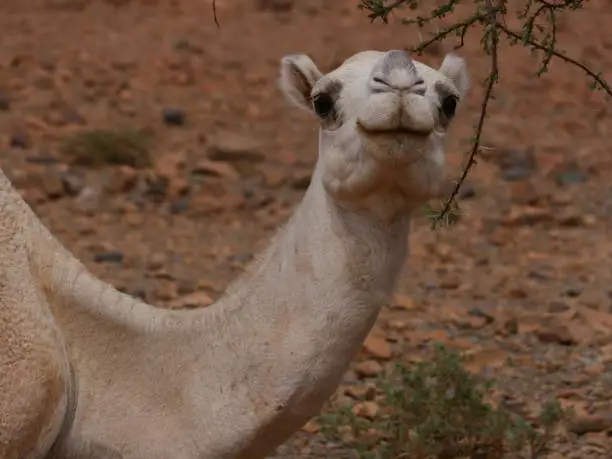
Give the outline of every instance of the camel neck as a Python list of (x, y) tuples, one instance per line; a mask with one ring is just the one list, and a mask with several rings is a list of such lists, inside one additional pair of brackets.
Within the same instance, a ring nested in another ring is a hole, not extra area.
[[(251, 452), (253, 445), (277, 444), (317, 412), (336, 388), (343, 374), (376, 320), (379, 310), (389, 299), (405, 258), (407, 245), (408, 219), (386, 227), (361, 215), (346, 211), (331, 201), (314, 179), (303, 200), (288, 223), (273, 239), (268, 248), (242, 279), (228, 289), (228, 295), (211, 307), (216, 319), (214, 325), (217, 355), (208, 355), (207, 367), (214, 362), (228, 367), (218, 370), (230, 379), (219, 386), (234, 388), (233, 400), (243, 400), (235, 411), (254, 413), (248, 429), (253, 431), (253, 438), (245, 443)], [(219, 345), (224, 339), (230, 343)]]

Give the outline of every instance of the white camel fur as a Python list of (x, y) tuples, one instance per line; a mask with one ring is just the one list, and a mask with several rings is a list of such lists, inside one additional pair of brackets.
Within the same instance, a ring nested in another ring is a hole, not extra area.
[(143, 303), (96, 278), (51, 235), (0, 171), (0, 458), (9, 459), (263, 459), (320, 410), (330, 396), (376, 320), (380, 308), (389, 300), (406, 256), (410, 213), (438, 191), (444, 175), (443, 136), (469, 86), (465, 62), (455, 55), (447, 55), (438, 71), (412, 59), (405, 51), (367, 51), (356, 54), (324, 76), (307, 55), (286, 55), (280, 63), (280, 86), (290, 101), (317, 116), (320, 122), (318, 159), (310, 186), (288, 223), (275, 235), (267, 249), (213, 306), (194, 310), (166, 310)]

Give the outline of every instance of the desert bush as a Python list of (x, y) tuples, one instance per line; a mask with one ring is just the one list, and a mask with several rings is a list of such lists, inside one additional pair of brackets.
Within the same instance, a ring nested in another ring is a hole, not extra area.
[(318, 421), (327, 440), (355, 450), (360, 459), (451, 459), (455, 458), (496, 459), (508, 457), (538, 458), (544, 452), (556, 426), (571, 413), (563, 410), (556, 400), (545, 403), (536, 419), (531, 422), (522, 417), (488, 401), (492, 393), (493, 382), (471, 374), (463, 366), (459, 355), (438, 344), (431, 360), (407, 364), (397, 364), (392, 372), (382, 375), (379, 382), (380, 395), (375, 402), (378, 408), (375, 413), (361, 413), (356, 403), (337, 406), (321, 415)]
[(145, 133), (131, 128), (120, 128), (98, 129), (80, 131), (65, 138), (60, 145), (60, 152), (69, 158), (74, 164), (91, 166), (95, 167), (110, 164), (119, 165), (117, 164), (127, 165), (137, 168), (146, 167), (152, 165), (152, 159), (149, 148), (150, 139)]

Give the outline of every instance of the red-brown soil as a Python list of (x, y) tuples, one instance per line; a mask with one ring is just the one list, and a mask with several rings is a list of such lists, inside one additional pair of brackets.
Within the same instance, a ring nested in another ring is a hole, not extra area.
[[(316, 157), (316, 121), (287, 105), (276, 88), (278, 61), (285, 53), (308, 52), (325, 71), (352, 54), (365, 49), (399, 48), (417, 43), (417, 31), (395, 24), (371, 23), (353, 0), (296, 0), (290, 1), (216, 0), (221, 29), (215, 27), (209, 0), (3, 0), (0, 4), (0, 164), (52, 232), (98, 276), (159, 306), (174, 307), (212, 302), (284, 220), (301, 197)], [(555, 61), (542, 79), (530, 77), (536, 63), (521, 47), (502, 47), (501, 80), (483, 137), (485, 146), (494, 147), (472, 172), (461, 203), (464, 216), (455, 228), (435, 233), (421, 216), (411, 237), (412, 252), (401, 282), (396, 307), (385, 308), (357, 363), (374, 359), (387, 366), (397, 359), (420, 355), (425, 344), (436, 339), (475, 355), (470, 367), (498, 378), (498, 390), (528, 415), (546, 396), (555, 395), (566, 405), (574, 405), (584, 423), (556, 439), (548, 459), (612, 458), (612, 211), (611, 100), (602, 92), (592, 92), (582, 72)], [(154, 165), (143, 169), (113, 166), (101, 168), (74, 167), (60, 151), (60, 141), (78, 131), (127, 125), (152, 132)], [(559, 40), (563, 49), (612, 80), (612, 3), (594, 0), (559, 24)], [(473, 33), (460, 53), (467, 58), (475, 85), (451, 132), (447, 146), (451, 176), (458, 173), (478, 114), (489, 63)], [(288, 457), (315, 457), (317, 434), (309, 443), (299, 436), (281, 450)], [(184, 111), (184, 125), (168, 126), (161, 113), (169, 107)], [(251, 153), (237, 162), (226, 150), (230, 142)], [(439, 65), (444, 54), (439, 50), (421, 57), (428, 64)], [(345, 379), (348, 386), (366, 384), (352, 369)], [(219, 149), (223, 160), (211, 164), (209, 153)]]

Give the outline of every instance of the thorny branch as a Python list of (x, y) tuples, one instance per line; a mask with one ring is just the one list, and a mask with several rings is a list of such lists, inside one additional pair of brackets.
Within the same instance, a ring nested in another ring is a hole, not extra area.
[(212, 4), (213, 16), (214, 21), (217, 28), (220, 28), (220, 25), (218, 20), (216, 4), (216, 0), (212, 0)]
[[(485, 81), (485, 91), (482, 102), (480, 114), (466, 164), (461, 175), (451, 193), (439, 211), (429, 211), (433, 227), (454, 222), (458, 217), (457, 195), (472, 167), (476, 164), (488, 107), (493, 95), (493, 90), (499, 79), (498, 48), (501, 37), (505, 37), (511, 45), (521, 44), (535, 52), (543, 53), (541, 64), (535, 75), (540, 76), (548, 70), (551, 60), (555, 58), (580, 69), (591, 79), (591, 88), (602, 90), (612, 99), (612, 88), (603, 77), (602, 72), (595, 72), (586, 65), (566, 55), (557, 49), (557, 14), (561, 12), (572, 11), (582, 8), (584, 0), (525, 0), (524, 8), (516, 15), (521, 20), (522, 26), (518, 31), (510, 29), (505, 22), (507, 14), (507, 0), (473, 0), (475, 11), (466, 18), (441, 29), (431, 37), (409, 50), (420, 55), (428, 47), (453, 35), (460, 39), (455, 49), (463, 47), (466, 33), (478, 24), (482, 30), (480, 43), (483, 50), (490, 58), (490, 71)], [(379, 19), (386, 23), (394, 10), (407, 6), (414, 11), (420, 6), (419, 0), (360, 0), (360, 8), (369, 11), (368, 17), (373, 21)], [(460, 0), (446, 0), (443, 4), (434, 8), (426, 15), (400, 20), (407, 25), (415, 25), (420, 28), (453, 12)]]
[(482, 41), (483, 46), (491, 55), (490, 72), (486, 84), (485, 92), (481, 106), (480, 114), (471, 150), (468, 156), (468, 161), (463, 170), (461, 177), (456, 183), (450, 196), (445, 202), (441, 210), (438, 215), (434, 215), (432, 221), (434, 228), (439, 222), (443, 222), (447, 215), (453, 210), (457, 212), (453, 207), (461, 187), (467, 177), (470, 170), (476, 163), (476, 157), (479, 150), (484, 125), (487, 111), (492, 94), (493, 89), (499, 78), (498, 61), (498, 55), (499, 31), (496, 26), (497, 22), (497, 15), (499, 11), (493, 4), (493, 0), (485, 0), (486, 6), (486, 12), (484, 15), (486, 18), (485, 29)]

